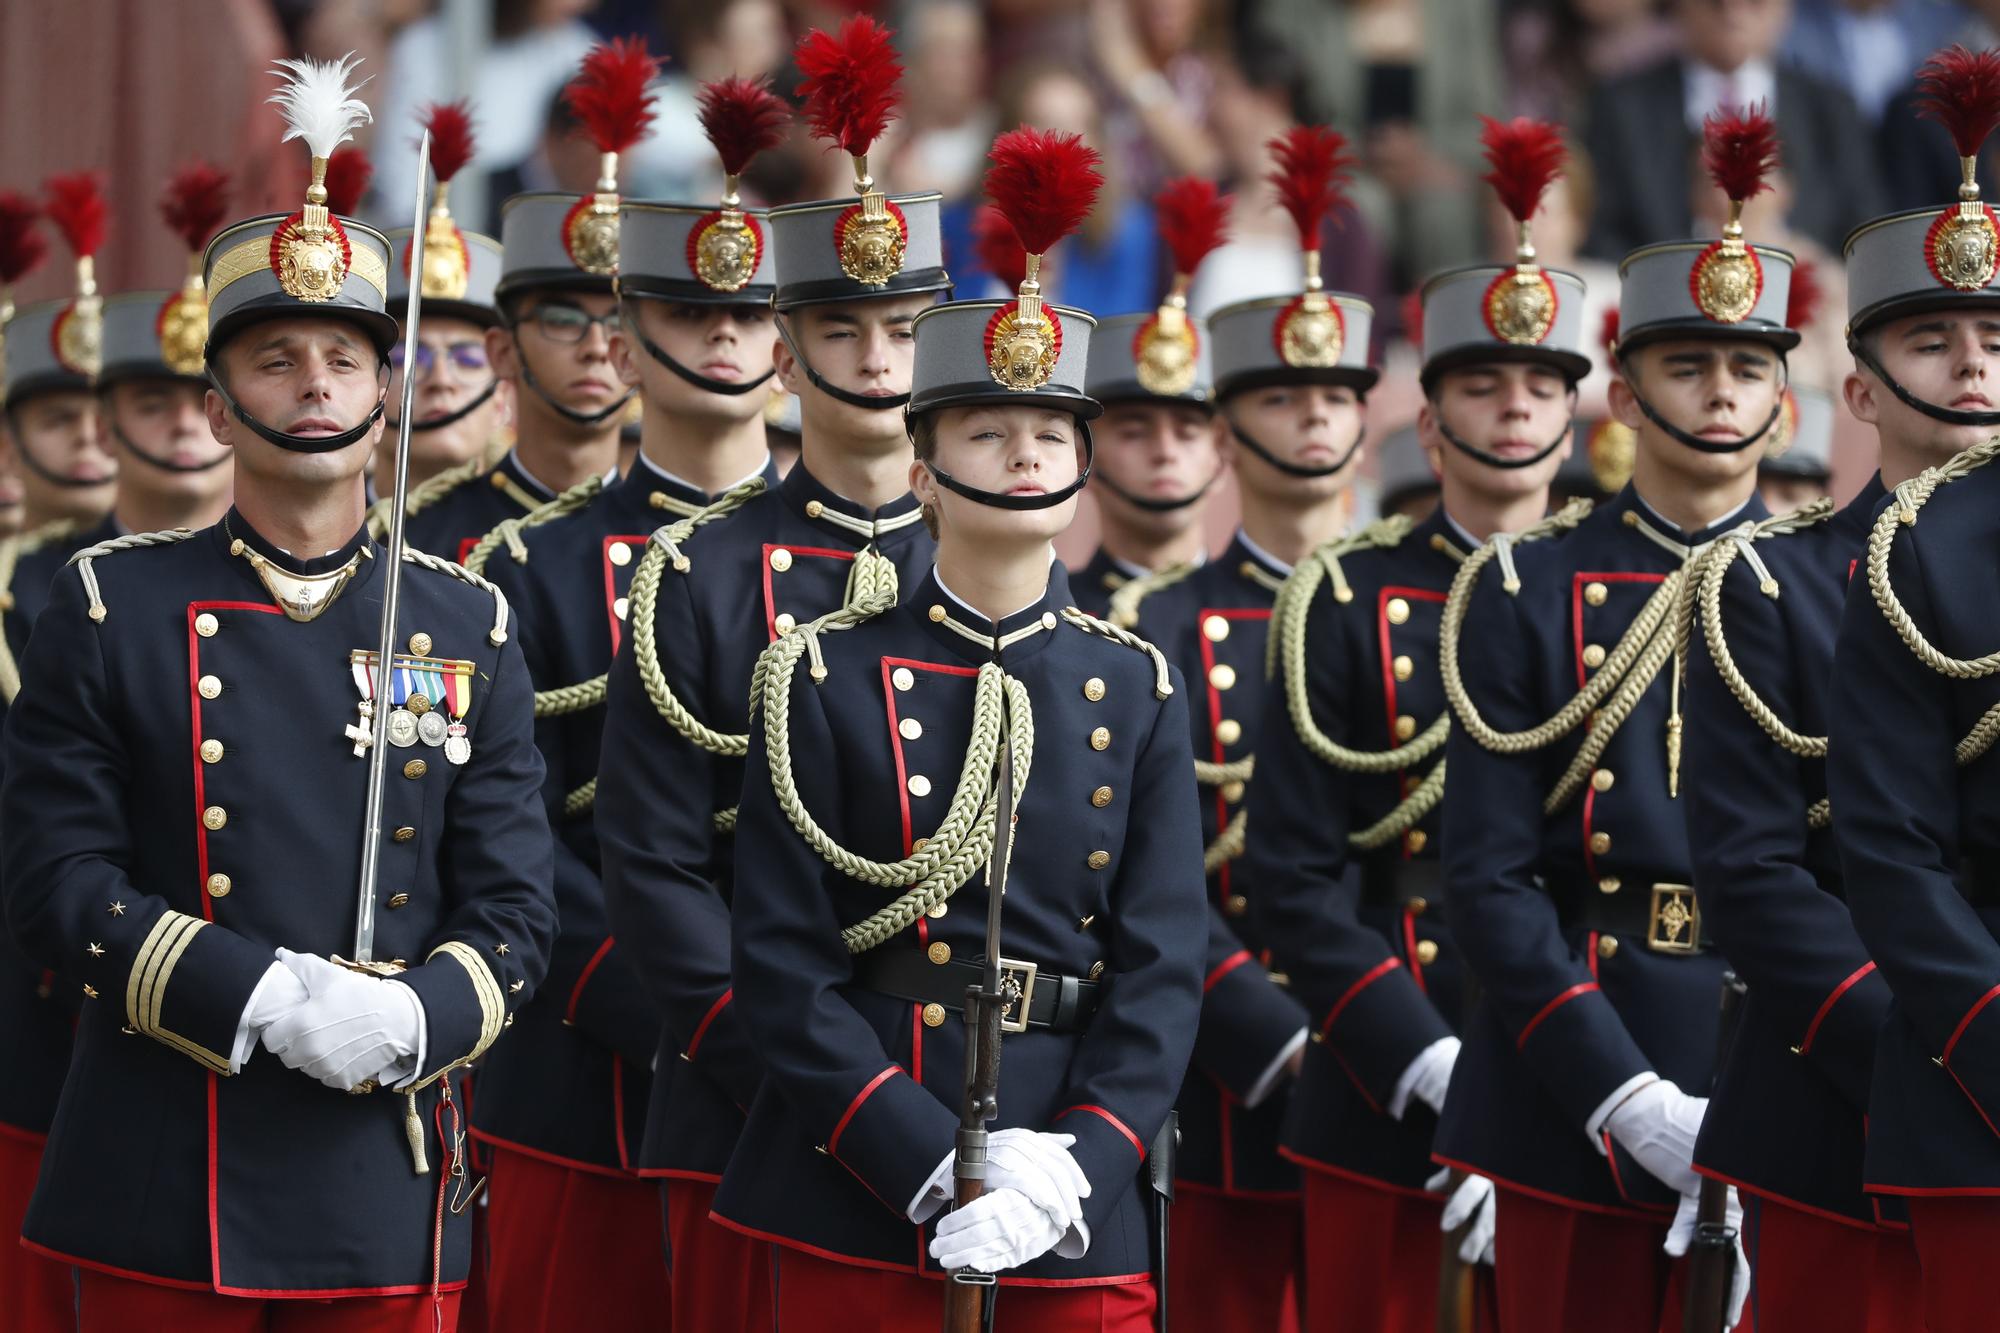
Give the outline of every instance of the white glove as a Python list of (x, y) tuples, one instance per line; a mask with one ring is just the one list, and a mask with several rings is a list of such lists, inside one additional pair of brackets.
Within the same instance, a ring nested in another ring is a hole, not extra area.
[[(1482, 1263), (1490, 1267), (1495, 1263), (1494, 1239), (1496, 1226), (1494, 1185), (1490, 1179), (1476, 1174), (1467, 1174), (1448, 1199), (1440, 1221), (1440, 1232), (1450, 1233), (1471, 1219), (1471, 1224), (1461, 1241), (1458, 1252), (1459, 1259), (1466, 1264)], [(1443, 1191), (1450, 1183), (1451, 1168), (1444, 1168), (1427, 1180), (1425, 1187), (1433, 1193)]]
[(954, 1210), (941, 1219), (928, 1251), (947, 1271), (970, 1267), (984, 1273), (998, 1273), (1020, 1266), (1057, 1247), (1069, 1232), (1019, 1190), (1008, 1188), (988, 1191), (968, 1206)]
[[(1733, 1230), (1735, 1255), (1725, 1328), (1734, 1328), (1740, 1323), (1751, 1284), (1750, 1268), (1743, 1242), (1743, 1210), (1737, 1190), (1732, 1185), (1727, 1192), (1726, 1225)], [(1698, 1185), (1694, 1192), (1682, 1194), (1663, 1247), (1668, 1256), (1678, 1259), (1686, 1254), (1694, 1238), (1698, 1223), (1699, 1191)]]
[(1387, 1105), (1388, 1112), (1398, 1120), (1403, 1119), (1412, 1098), (1422, 1101), (1435, 1112), (1441, 1113), (1453, 1069), (1461, 1047), (1460, 1038), (1448, 1035), (1434, 1042), (1421, 1051), (1400, 1076)]
[(414, 1074), (424, 1031), (424, 1016), (415, 992), (401, 983), (353, 972), (319, 957), (280, 949), (277, 957), (305, 986), (311, 997), (266, 1028), (261, 1041), (289, 1068), (298, 1070), (336, 1090), (349, 1091), (366, 1080), (389, 1082)]
[(231, 1075), (240, 1073), (266, 1029), (309, 998), (307, 988), (282, 962), (273, 961), (259, 980), (243, 1010), (232, 1049), (230, 1067)]
[[(1082, 1222), (1081, 1200), (1090, 1196), (1090, 1182), (1067, 1150), (1075, 1143), (1074, 1135), (1045, 1133), (1017, 1126), (991, 1133), (988, 1142), (987, 1190), (1013, 1189), (1020, 1191), (1066, 1230)], [(950, 1195), (955, 1153), (947, 1155), (908, 1211), (911, 1220), (920, 1224), (928, 1220)]]
[(1708, 1099), (1688, 1096), (1669, 1080), (1662, 1079), (1642, 1086), (1609, 1114), (1605, 1126), (1611, 1137), (1634, 1157), (1642, 1167), (1673, 1190), (1683, 1195), (1698, 1191), (1699, 1181), (1690, 1164)]

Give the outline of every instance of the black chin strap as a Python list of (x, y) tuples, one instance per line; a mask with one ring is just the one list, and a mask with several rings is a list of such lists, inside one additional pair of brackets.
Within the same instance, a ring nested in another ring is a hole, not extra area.
[(556, 413), (575, 424), (592, 427), (601, 425), (624, 409), (636, 391), (631, 389), (606, 407), (594, 413), (581, 412), (558, 401), (541, 386), (534, 375), (518, 339), (518, 330), (510, 324), (509, 334), (514, 343), (522, 381)]
[[(1646, 418), (1676, 441), (1699, 452), (1715, 455), (1727, 455), (1739, 453), (1762, 441), (1779, 420), (1783, 412), (1785, 391), (1788, 385), (1788, 366), (1781, 356), (1780, 364), (1787, 372), (1781, 379), (1778, 395), (1770, 414), (1762, 425), (1754, 432), (1737, 440), (1727, 441), (1709, 440), (1684, 430), (1666, 419), (1639, 391), (1631, 376), (1626, 376), (1626, 385), (1636, 403)], [(1994, 421), (2000, 421), (2000, 414), (1995, 414)]]
[[(496, 376), (474, 397), (464, 405), (440, 417), (413, 424), (411, 428), (414, 434), (441, 429), (457, 423), (476, 411), (492, 398), (497, 391), (500, 381)], [(400, 430), (401, 421), (388, 421), (389, 430)]]
[(73, 478), (60, 475), (40, 463), (26, 443), (17, 435), (17, 452), (28, 469), (44, 482), (55, 487), (80, 490), (111, 484), (116, 477), (88, 479)]
[(1201, 501), (1220, 477), (1224, 469), (1219, 467), (1213, 475), (1193, 492), (1184, 497), (1175, 499), (1157, 499), (1141, 497), (1132, 493), (1110, 479), (1109, 474), (1099, 475), (1096, 480), (1099, 486), (1109, 491), (1125, 503), (1145, 512), (1160, 514), (1178, 511), (1189, 507)]
[(194, 464), (182, 464), (154, 456), (138, 446), (114, 420), (109, 422), (110, 432), (115, 441), (128, 452), (146, 464), (165, 472), (179, 474), (195, 474), (209, 471), (231, 460), (232, 454), (226, 449), (208, 462)]
[(626, 331), (634, 337), (651, 358), (693, 386), (706, 392), (732, 396), (737, 396), (751, 392), (765, 385), (776, 373), (774, 367), (755, 380), (740, 382), (723, 381), (705, 376), (676, 360), (641, 330), (634, 315), (625, 320)]
[(1990, 427), (2000, 424), (2000, 410), (1965, 410), (1946, 407), (1918, 398), (1891, 375), (1859, 337), (1849, 339), (1849, 348), (1855, 358), (1884, 384), (1898, 400), (1914, 410), (1942, 423), (1958, 426)]
[(1252, 453), (1281, 473), (1303, 479), (1321, 479), (1336, 474), (1349, 464), (1367, 437), (1367, 428), (1365, 420), (1354, 441), (1336, 462), (1324, 467), (1309, 467), (1288, 462), (1280, 458), (1237, 425), (1233, 420), (1227, 420), (1231, 435)]
[[(383, 378), (382, 393), (370, 414), (354, 427), (334, 435), (321, 437), (295, 435), (280, 431), (256, 419), (233, 398), (219, 370), (210, 373), (211, 385), (237, 419), (257, 435), (278, 447), (297, 453), (310, 454), (333, 452), (348, 446), (363, 438), (384, 415), (387, 392), (387, 379)], [(386, 360), (381, 368), (387, 370)]]
[(831, 383), (817, 372), (793, 341), (785, 321), (782, 317), (776, 322), (780, 337), (805, 373), (809, 382), (817, 389), (838, 401), (866, 410), (884, 411), (899, 410), (907, 405), (911, 397), (910, 393), (872, 397), (854, 393)]
[(1005, 510), (1026, 511), (1048, 509), (1066, 501), (1081, 491), (1090, 478), (1094, 456), (1094, 447), (1088, 423), (1078, 421), (1084, 448), (1084, 462), (1075, 481), (1058, 491), (1035, 495), (1013, 495), (993, 492), (974, 487), (955, 478), (931, 461), (925, 463), (926, 468), (937, 482), (945, 488), (978, 504)]
[(1430, 405), (1437, 428), (1446, 441), (1466, 456), (1486, 466), (1509, 471), (1531, 467), (1547, 459), (1572, 435), (1574, 428), (1573, 412), (1576, 392), (1573, 386), (1569, 391), (1571, 403), (1572, 415), (1566, 418), (1563, 428), (1548, 444), (1529, 457), (1517, 459), (1504, 459), (1473, 446), (1454, 431), (1445, 419), (1440, 403), (1433, 399)]

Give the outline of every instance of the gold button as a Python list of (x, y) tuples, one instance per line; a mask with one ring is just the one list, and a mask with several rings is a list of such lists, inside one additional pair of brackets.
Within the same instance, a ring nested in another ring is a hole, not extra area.
[(622, 567), (628, 565), (633, 557), (629, 543), (618, 541), (610, 544), (606, 552), (607, 558), (612, 565)]
[(420, 717), (429, 712), (432, 706), (430, 699), (422, 692), (411, 693), (407, 701), (406, 706), (413, 715)]
[(1231, 781), (1224, 784), (1221, 788), (1221, 794), (1226, 802), (1233, 804), (1242, 800), (1246, 790), (1244, 781)]
[(928, 619), (933, 623), (942, 623), (947, 617), (946, 608), (940, 604), (933, 604), (927, 611)]
[(1423, 915), (1428, 910), (1428, 903), (1426, 898), (1419, 896), (1408, 899), (1405, 909), (1410, 916), (1414, 917)]
[(496, 489), (505, 489), (508, 484), (508, 479), (497, 467), (489, 476), (489, 484)]
[(1111, 734), (1108, 728), (1099, 726), (1090, 733), (1089, 742), (1092, 748), (1099, 751), (1107, 749), (1111, 742)]
[(948, 914), (948, 902), (940, 901), (927, 911), (926, 915), (932, 919), (939, 919)]
[(1104, 681), (1100, 678), (1092, 677), (1087, 680), (1083, 687), (1083, 692), (1086, 699), (1093, 702), (1100, 701), (1105, 697), (1106, 689)]
[(1592, 788), (1599, 793), (1608, 792), (1615, 783), (1615, 775), (1611, 770), (1600, 768), (1593, 772), (1591, 778)]
[(1409, 656), (1400, 655), (1393, 659), (1392, 668), (1395, 679), (1399, 681), (1407, 681), (1412, 677), (1414, 669), (1413, 661)]
[(614, 600), (613, 606), (614, 614), (620, 621), (627, 620), (629, 613), (629, 598), (621, 596)]
[(1619, 878), (1612, 876), (1601, 877), (1597, 884), (1601, 893), (1608, 895), (1617, 893), (1621, 887), (1621, 882)]
[(914, 674), (906, 667), (897, 667), (892, 674), (892, 683), (897, 691), (908, 691), (914, 686)]
[(1103, 808), (1110, 804), (1114, 794), (1112, 788), (1108, 786), (1100, 786), (1092, 793), (1091, 800), (1094, 807)]
[(219, 696), (222, 688), (221, 683), (215, 675), (203, 675), (198, 681), (197, 688), (200, 695), (205, 699), (214, 699)]
[(1058, 617), (1052, 612), (1044, 612), (1041, 618), (1040, 622), (1044, 630), (1053, 630), (1056, 626), (1058, 622)]
[(912, 854), (922, 852), (928, 845), (928, 838), (916, 838), (911, 845), (911, 850)]
[(1419, 965), (1428, 966), (1435, 962), (1439, 951), (1439, 945), (1433, 940), (1421, 940), (1416, 947), (1416, 957)]
[(1634, 510), (1626, 510), (1620, 518), (1626, 527), (1637, 527), (1640, 521), (1638, 513)]
[(1597, 951), (1601, 959), (1610, 959), (1617, 953), (1619, 946), (1618, 940), (1614, 936), (1606, 935), (1599, 938)]
[(1224, 616), (1212, 615), (1204, 619), (1202, 629), (1204, 636), (1213, 643), (1225, 640), (1230, 632), (1230, 624)]
[(795, 617), (789, 613), (781, 613), (774, 618), (774, 627), (777, 633), (781, 635), (791, 632), (796, 626)]
[(1422, 829), (1413, 829), (1406, 836), (1406, 844), (1408, 851), (1412, 854), (1421, 853), (1427, 845), (1427, 835)]
[(1093, 981), (1097, 981), (1103, 974), (1107, 965), (1102, 961), (1098, 961), (1093, 963), (1087, 974), (1087, 979)]
[(1400, 741), (1406, 741), (1412, 738), (1416, 731), (1416, 721), (1413, 716), (1403, 715), (1396, 718), (1394, 730), (1396, 738)]
[(202, 816), (202, 822), (207, 829), (213, 831), (222, 829), (227, 824), (228, 816), (225, 808), (218, 805), (206, 807)]
[(1224, 910), (1226, 915), (1233, 917), (1241, 917), (1247, 912), (1247, 899), (1241, 894), (1232, 894), (1224, 901)]
[(212, 738), (202, 742), (199, 751), (200, 755), (204, 762), (212, 764), (218, 762), (223, 758), (225, 751), (223, 744), (218, 740)]
[(1606, 651), (1602, 645), (1596, 644), (1589, 644), (1584, 647), (1581, 654), (1582, 660), (1586, 667), (1593, 669), (1601, 667), (1607, 656)]
[(1611, 837), (1608, 833), (1600, 831), (1592, 834), (1590, 841), (1590, 847), (1593, 855), (1604, 855), (1610, 850), (1612, 843)]
[(395, 829), (392, 835), (394, 842), (405, 843), (413, 840), (416, 835), (416, 830), (411, 826), (402, 826)]
[(784, 548), (777, 548), (772, 551), (769, 558), (769, 563), (772, 570), (783, 573), (791, 567), (793, 557), (791, 552)]
[(1241, 739), (1242, 729), (1241, 723), (1233, 719), (1224, 718), (1218, 722), (1215, 729), (1215, 740), (1226, 746), (1235, 744)]
[(386, 906), (391, 909), (399, 909), (407, 906), (411, 898), (407, 893), (398, 893), (391, 896), (387, 901)]
[(942, 965), (950, 961), (951, 955), (951, 948), (946, 942), (938, 941), (930, 944), (927, 951), (928, 958), (933, 964)]
[(418, 656), (426, 656), (432, 651), (433, 643), (431, 636), (423, 632), (412, 633), (408, 646), (411, 653)]
[(898, 729), (900, 734), (904, 739), (913, 741), (920, 738), (923, 734), (923, 727), (919, 720), (912, 718), (904, 718), (899, 722)]
[(1231, 690), (1236, 682), (1236, 670), (1228, 663), (1220, 663), (1212, 667), (1208, 674), (1208, 680), (1212, 687), (1219, 691)]
[(805, 506), (805, 513), (808, 518), (818, 519), (824, 513), (824, 504), (816, 499), (807, 502)]
[(1587, 604), (1594, 607), (1604, 605), (1608, 597), (1608, 589), (1606, 585), (1600, 582), (1591, 582), (1584, 588), (1584, 597)]
[(209, 613), (202, 613), (196, 617), (195, 626), (197, 634), (204, 638), (214, 636), (218, 631), (219, 623), (216, 617)]
[(210, 875), (206, 881), (206, 891), (212, 898), (220, 898), (228, 896), (232, 888), (232, 883), (230, 877), (224, 873), (217, 872)]
[(924, 1006), (922, 1013), (922, 1020), (925, 1026), (933, 1028), (940, 1027), (946, 1020), (946, 1011), (941, 1004), (931, 1003)]
[(405, 764), (403, 771), (406, 778), (413, 779), (423, 778), (428, 770), (427, 762), (421, 759), (412, 759)]
[(1100, 870), (1109, 865), (1111, 858), (1108, 851), (1100, 849), (1091, 852), (1087, 859), (1087, 866), (1093, 870)]
[(907, 783), (908, 789), (911, 794), (920, 798), (929, 796), (932, 786), (928, 777), (922, 774), (914, 774), (909, 777)]
[(1410, 609), (1408, 602), (1402, 598), (1398, 597), (1389, 599), (1385, 611), (1387, 620), (1392, 624), (1404, 624), (1409, 619)]

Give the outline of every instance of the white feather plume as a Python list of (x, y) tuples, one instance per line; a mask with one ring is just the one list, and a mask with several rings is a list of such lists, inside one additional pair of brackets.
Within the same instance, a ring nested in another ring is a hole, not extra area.
[(314, 157), (329, 158), (340, 143), (351, 140), (356, 129), (373, 121), (369, 106), (353, 95), (370, 80), (364, 79), (349, 88), (347, 79), (361, 60), (351, 52), (336, 63), (284, 58), (275, 62), (284, 84), (268, 101), (279, 106), (289, 127), (282, 140), (303, 139)]

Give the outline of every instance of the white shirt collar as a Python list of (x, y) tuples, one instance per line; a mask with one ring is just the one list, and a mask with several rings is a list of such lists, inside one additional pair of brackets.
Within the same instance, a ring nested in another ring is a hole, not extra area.
[[(1659, 527), (1676, 534), (1685, 535), (1685, 530), (1677, 524), (1666, 518), (1641, 495), (1634, 489), (1634, 497), (1642, 508), (1648, 513)], [(1731, 522), (1747, 508), (1751, 499), (1747, 497), (1742, 503), (1729, 513), (1721, 516), (1707, 525), (1706, 529), (1711, 530)]]
[[(1106, 556), (1115, 570), (1127, 578), (1134, 580), (1147, 577), (1159, 571), (1147, 568), (1107, 552)], [(1209, 562), (1210, 556), (1206, 549), (1202, 549), (1190, 560), (1185, 563), (1192, 567), (1198, 568)]]
[[(638, 456), (640, 462), (650, 471), (665, 480), (693, 492), (706, 495), (710, 494), (701, 487), (661, 466), (642, 452)], [(727, 486), (719, 494), (732, 490), (763, 474), (764, 466), (760, 465), (757, 469)]]
[[(986, 613), (977, 609), (950, 589), (943, 579), (941, 573), (934, 563), (932, 572), (941, 591), (970, 617), (974, 625), (983, 625), (990, 623)], [(1048, 591), (1046, 582), (1044, 589), (1028, 602), (999, 618), (1002, 622), (1039, 604), (1046, 598)], [(1050, 563), (1052, 568), (1056, 556), (1051, 548)]]
[[(546, 498), (554, 498), (558, 492), (533, 474), (521, 461), (517, 450), (510, 450), (508, 457), (513, 467), (521, 476), (526, 481)], [(608, 485), (617, 479), (618, 471), (615, 465), (604, 474), (603, 480)]]
[(1259, 546), (1239, 528), (1235, 538), (1255, 557), (1275, 570), (1288, 575), (1294, 570), (1292, 565), (1278, 559)]
[(1476, 538), (1440, 505), (1440, 511), (1448, 528), (1469, 551), (1476, 551), (1486, 543)]
[(1684, 119), (1689, 129), (1698, 135), (1707, 116), (1726, 104), (1739, 108), (1760, 105), (1774, 117), (1777, 113), (1777, 87), (1775, 67), (1770, 60), (1751, 60), (1728, 74), (1691, 58), (1684, 59)]

